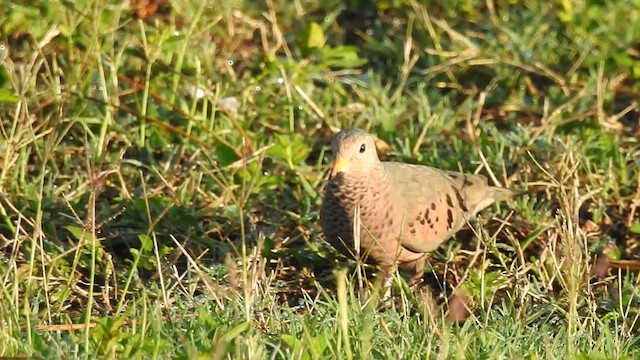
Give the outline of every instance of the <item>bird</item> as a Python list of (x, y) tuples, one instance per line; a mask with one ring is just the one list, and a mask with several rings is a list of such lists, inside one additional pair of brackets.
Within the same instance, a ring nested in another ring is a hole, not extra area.
[(393, 274), (398, 268), (410, 271), (409, 285), (415, 285), (422, 281), (427, 253), (431, 252), (452, 236), (480, 211), (495, 202), (510, 199), (523, 191), (489, 185), (486, 176), (437, 169), (433, 167), (396, 162), (382, 162), (377, 153), (374, 135), (360, 129), (350, 129), (340, 130), (332, 139), (333, 162), (324, 194), (320, 211), (320, 225), (326, 241), (346, 257), (359, 258), (366, 263), (375, 265), (382, 271), (386, 285), (390, 285)]

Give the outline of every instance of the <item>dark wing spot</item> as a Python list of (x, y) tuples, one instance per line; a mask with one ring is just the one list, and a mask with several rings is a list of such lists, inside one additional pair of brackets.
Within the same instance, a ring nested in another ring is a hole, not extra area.
[(454, 173), (449, 173), (449, 175), (451, 178), (455, 180), (456, 179), (460, 176), (459, 175)]
[(473, 185), (473, 183), (467, 179), (467, 178), (466, 174), (464, 177), (463, 186), (469, 186)]
[(453, 224), (453, 215), (451, 209), (448, 209), (447, 212), (447, 225), (448, 229), (451, 229)]
[(410, 233), (413, 234), (417, 233), (416, 232), (416, 231), (413, 227), (411, 230), (410, 228)]
[(466, 206), (466, 204), (459, 190), (455, 189), (455, 192), (457, 200), (461, 209), (466, 212), (468, 211), (468, 208)]
[(429, 223), (429, 226), (432, 230), (434, 228), (434, 224), (433, 223)]
[(421, 218), (419, 221), (420, 221), (421, 225), (424, 225), (425, 224), (425, 220)]
[(416, 225), (415, 224), (413, 221), (409, 221), (411, 222), (408, 222), (408, 226), (412, 228)]
[(436, 205), (433, 201), (430, 205), (431, 209), (434, 210), (436, 209)]
[(453, 205), (451, 197), (449, 194), (446, 194), (446, 200), (447, 204), (449, 207), (453, 207)]

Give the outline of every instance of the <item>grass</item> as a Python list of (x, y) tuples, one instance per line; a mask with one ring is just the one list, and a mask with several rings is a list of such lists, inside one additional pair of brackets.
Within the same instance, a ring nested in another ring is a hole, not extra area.
[[(186, 0), (140, 2), (48, 2), (0, 3), (0, 356), (39, 358), (529, 358), (640, 358), (640, 276), (633, 269), (640, 260), (639, 124), (640, 28), (631, 25), (640, 15), (638, 1), (601, 2), (435, 1), (426, 5), (416, 1), (222, 1), (203, 4)], [(377, 133), (382, 157), (488, 175), (493, 183), (529, 189), (529, 195), (484, 211), (478, 222), (431, 254), (424, 286), (410, 290), (400, 277), (388, 302), (381, 301), (382, 290), (360, 277), (357, 266), (340, 257), (322, 240), (317, 215), (330, 156), (328, 146), (332, 133), (343, 127), (362, 127)], [(464, 321), (453, 321), (455, 294), (467, 293), (470, 310)]]

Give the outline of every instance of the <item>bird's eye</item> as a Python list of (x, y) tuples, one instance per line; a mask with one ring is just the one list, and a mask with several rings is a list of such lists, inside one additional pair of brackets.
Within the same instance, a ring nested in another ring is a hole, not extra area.
[(360, 153), (364, 153), (366, 149), (365, 143), (364, 145), (363, 143), (360, 147), (359, 151)]

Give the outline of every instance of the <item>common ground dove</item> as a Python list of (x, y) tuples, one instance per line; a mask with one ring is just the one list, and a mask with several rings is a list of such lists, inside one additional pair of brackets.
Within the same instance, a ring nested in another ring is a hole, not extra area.
[[(489, 186), (486, 177), (436, 169), (431, 167), (393, 162), (381, 162), (378, 157), (373, 136), (365, 131), (354, 129), (345, 129), (336, 134), (332, 142), (334, 161), (325, 193), (320, 215), (321, 226), (327, 241), (346, 256), (353, 257), (358, 256), (366, 262), (376, 264), (380, 267), (388, 281), (396, 266), (413, 271), (410, 283), (415, 283), (422, 278), (425, 262), (425, 254), (435, 249), (463, 226), (469, 218), (494, 202), (508, 199), (522, 192), (505, 188)], [(360, 220), (360, 228), (353, 227), (357, 215)]]

